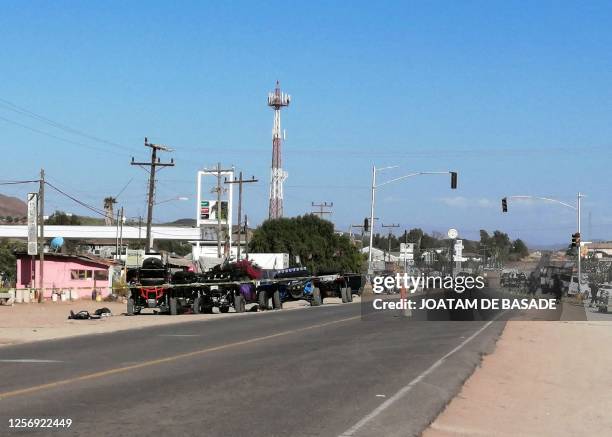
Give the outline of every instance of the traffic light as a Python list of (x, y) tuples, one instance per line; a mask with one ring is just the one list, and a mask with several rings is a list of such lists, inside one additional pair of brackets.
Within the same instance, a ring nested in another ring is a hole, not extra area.
[(502, 212), (506, 213), (508, 211), (507, 202), (507, 198), (505, 197), (503, 198), (502, 199)]
[(451, 174), (451, 189), (456, 189), (457, 187), (457, 172), (450, 172)]
[(369, 230), (369, 220), (370, 219), (366, 218), (365, 217), (363, 226), (364, 232), (368, 232)]
[(579, 247), (580, 247), (580, 243), (581, 237), (580, 233), (576, 233), (572, 234), (572, 241), (571, 246), (572, 248)]

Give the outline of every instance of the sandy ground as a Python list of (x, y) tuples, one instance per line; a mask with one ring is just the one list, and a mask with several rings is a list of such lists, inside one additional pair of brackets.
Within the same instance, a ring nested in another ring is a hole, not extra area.
[[(15, 304), (11, 306), (0, 306), (0, 346), (4, 345), (90, 334), (112, 332), (122, 330), (177, 323), (184, 323), (199, 320), (214, 320), (224, 317), (240, 317), (241, 314), (230, 313), (222, 314), (185, 314), (177, 316), (159, 315), (152, 314), (151, 310), (144, 310), (141, 315), (130, 317), (125, 316), (126, 307), (125, 303), (109, 302), (97, 302), (89, 300), (81, 300), (72, 302), (54, 302), (22, 304)], [(92, 314), (97, 308), (108, 307), (114, 316), (97, 320), (68, 320), (70, 310), (76, 312), (86, 310)], [(295, 301), (283, 303), (283, 310), (298, 309), (311, 306), (305, 301)], [(337, 298), (325, 298), (325, 304), (332, 304), (342, 302)], [(354, 301), (358, 303), (359, 297), (354, 295)], [(246, 305), (248, 310), (253, 305)]]
[(508, 322), (494, 353), (484, 358), (482, 365), (468, 380), (459, 394), (423, 435), (427, 437), (471, 436), (595, 436), (612, 435), (612, 323), (596, 321), (580, 322), (516, 322)]

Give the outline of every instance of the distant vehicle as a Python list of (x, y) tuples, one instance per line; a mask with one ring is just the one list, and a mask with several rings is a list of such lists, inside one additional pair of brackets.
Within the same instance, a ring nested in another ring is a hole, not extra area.
[(500, 280), (500, 284), (502, 287), (513, 288), (525, 288), (527, 284), (527, 276), (522, 272), (514, 270), (507, 271), (503, 271)]
[(568, 282), (567, 290), (567, 294), (570, 295), (584, 294), (587, 293), (590, 295), (591, 289), (583, 275), (583, 277), (579, 287), (577, 275), (572, 275)]
[(612, 284), (608, 283), (604, 283), (599, 286), (599, 290), (597, 300), (597, 308), (599, 312), (606, 313), (612, 311)]

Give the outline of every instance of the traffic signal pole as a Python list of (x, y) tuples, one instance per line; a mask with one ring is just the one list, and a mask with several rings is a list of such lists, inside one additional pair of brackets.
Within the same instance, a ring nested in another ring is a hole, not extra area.
[(581, 292), (582, 269), (581, 256), (581, 200), (584, 195), (580, 192), (578, 192), (576, 206), (551, 198), (526, 195), (520, 195), (510, 196), (502, 198), (502, 212), (508, 212), (507, 201), (509, 199), (523, 199), (540, 200), (559, 204), (565, 207), (576, 210), (577, 216), (577, 234), (572, 235), (572, 248), (575, 244), (578, 250), (577, 259), (578, 283), (578, 291)]
[(370, 218), (370, 234), (368, 260), (368, 273), (369, 277), (373, 274), (372, 257), (374, 226), (375, 193), (377, 188), (381, 187), (388, 184), (406, 179), (411, 177), (423, 175), (446, 175), (450, 174), (451, 178), (451, 189), (457, 189), (457, 172), (450, 171), (434, 172), (417, 172), (404, 175), (384, 182), (377, 185), (376, 180), (376, 175), (378, 171), (396, 168), (399, 166), (393, 166), (378, 168), (373, 165), (372, 170), (371, 203)]

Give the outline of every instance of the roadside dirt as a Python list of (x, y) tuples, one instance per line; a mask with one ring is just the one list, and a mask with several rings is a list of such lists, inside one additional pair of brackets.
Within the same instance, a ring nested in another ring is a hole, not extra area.
[[(54, 302), (22, 304), (16, 304), (12, 306), (0, 306), (0, 346), (35, 341), (54, 339), (82, 335), (112, 332), (116, 331), (177, 323), (184, 323), (199, 320), (214, 320), (225, 317), (240, 317), (241, 314), (230, 313), (222, 314), (185, 314), (177, 316), (159, 315), (154, 315), (151, 310), (145, 310), (141, 315), (130, 317), (124, 315), (127, 306), (123, 303), (113, 302), (97, 302), (89, 300), (80, 300), (72, 302)], [(110, 309), (113, 316), (97, 320), (68, 320), (70, 310), (76, 312), (86, 310), (92, 314), (97, 308), (106, 307)], [(305, 301), (295, 301), (283, 303), (283, 310), (298, 309), (311, 306)], [(325, 304), (341, 303), (340, 299), (334, 298), (325, 298)], [(354, 296), (355, 302), (359, 302), (359, 296)], [(253, 305), (247, 305), (248, 311)]]
[(494, 353), (485, 357), (481, 366), (467, 381), (459, 394), (438, 417), (424, 433), (425, 437), (473, 436), (549, 436), (610, 435), (612, 428), (612, 328), (612, 322), (516, 322), (508, 322)]

